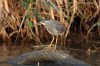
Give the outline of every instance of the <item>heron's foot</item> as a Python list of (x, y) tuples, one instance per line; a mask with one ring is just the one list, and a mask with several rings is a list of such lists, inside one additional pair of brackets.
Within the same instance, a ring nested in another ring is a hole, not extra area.
[(50, 45), (46, 47), (44, 48), (46, 49), (51, 49), (53, 47)]
[(50, 46), (45, 47), (45, 49), (54, 50), (56, 50), (56, 46), (52, 45), (48, 45)]
[(57, 46), (56, 45), (52, 47), (52, 50), (56, 50), (57, 48)]
[(56, 45), (55, 47), (54, 45), (49, 48), (51, 50), (56, 50)]

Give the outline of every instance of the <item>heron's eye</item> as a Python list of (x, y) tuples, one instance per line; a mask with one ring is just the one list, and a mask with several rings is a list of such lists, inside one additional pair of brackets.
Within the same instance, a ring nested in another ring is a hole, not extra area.
[(44, 25), (48, 25), (46, 23), (42, 23)]

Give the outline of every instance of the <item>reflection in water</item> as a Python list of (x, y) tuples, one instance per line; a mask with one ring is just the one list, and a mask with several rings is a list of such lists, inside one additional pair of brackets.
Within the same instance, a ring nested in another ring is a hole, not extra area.
[[(62, 65), (55, 64), (51, 64), (47, 63), (49, 64), (40, 64), (39, 66), (62, 66)], [(39, 64), (35, 64), (31, 65), (10, 65), (13, 66), (38, 66), (38, 65)], [(68, 65), (63, 65), (63, 66), (67, 66)]]
[(92, 66), (89, 64), (84, 62), (73, 57), (66, 52), (65, 52), (62, 50), (55, 50), (51, 51), (53, 50), (41, 49), (43, 50), (38, 50), (30, 52), (25, 53), (18, 56), (14, 58), (8, 60), (8, 63), (15, 64), (32, 64), (36, 62), (39, 66), (39, 63), (38, 62), (42, 63), (43, 65), (43, 63), (46, 64), (46, 62), (48, 66), (48, 62), (55, 65), (57, 64), (58, 66), (60, 63), (60, 66), (64, 65), (62, 66), (66, 65), (67, 66)]
[[(2, 63), (0, 63), (0, 66), (69, 66), (67, 65), (62, 64), (50, 63), (41, 63), (37, 62), (37, 63), (30, 65), (26, 64), (28, 65), (24, 65), (14, 64)], [(90, 56), (89, 58), (87, 58), (89, 62), (90, 63), (94, 66), (100, 66), (100, 55), (94, 55)], [(84, 59), (86, 59), (85, 57)]]
[(100, 54), (92, 54), (87, 57), (83, 57), (82, 54), (79, 59), (81, 58), (81, 60), (87, 61), (89, 63), (94, 66), (100, 66)]
[[(29, 49), (24, 50), (26, 49), (23, 49), (23, 50), (18, 47), (17, 49), (17, 47), (13, 49), (9, 48), (11, 49), (9, 51), (8, 49), (5, 45), (1, 47), (0, 45), (0, 47), (0, 66), (68, 66), (69, 65), (64, 65), (51, 63), (47, 63), (43, 64), (44, 63), (38, 63), (31, 65), (16, 65), (14, 64), (12, 65), (13, 64), (3, 63), (1, 61), (7, 60), (5, 59), (12, 57), (16, 57), (18, 55), (24, 53), (21, 51), (23, 51), (27, 52), (25, 51)], [(82, 56), (84, 55), (80, 55), (80, 59), (79, 57), (79, 59), (84, 60), (86, 61), (86, 58), (88, 63), (89, 63), (95, 66), (100, 66), (100, 54), (96, 54), (98, 55), (90, 55), (88, 58), (84, 57)], [(83, 52), (79, 53), (81, 54)], [(83, 57), (84, 59), (82, 59)], [(19, 51), (20, 51), (20, 52), (19, 53)], [(7, 57), (7, 55), (8, 55), (8, 56)]]
[(66, 65), (62, 64), (64, 65), (60, 64), (48, 63), (41, 63), (37, 64), (39, 63), (30, 65), (27, 64), (27, 65), (13, 64), (3, 63), (0, 63), (0, 66), (69, 66), (67, 65)]
[(93, 54), (95, 55), (90, 56), (90, 60), (91, 64), (96, 66), (100, 66), (100, 54)]
[(13, 66), (13, 65), (6, 63), (1, 63), (0, 61), (0, 66)]

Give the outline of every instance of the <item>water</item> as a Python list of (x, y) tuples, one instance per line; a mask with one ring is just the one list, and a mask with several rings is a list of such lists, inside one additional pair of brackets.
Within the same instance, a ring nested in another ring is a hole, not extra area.
[[(1, 66), (61, 66), (63, 65), (52, 63), (40, 63), (38, 62), (32, 65), (23, 65), (11, 64), (5, 62), (1, 62), (0, 65)], [(88, 62), (86, 63), (89, 63), (94, 66), (100, 66), (100, 55), (95, 55), (91, 56), (87, 58), (82, 59), (84, 58), (81, 56), (83, 58), (79, 58), (82, 60), (86, 62), (87, 60)], [(62, 66), (66, 66), (68, 65), (64, 65)]]
[[(12, 64), (4, 63), (0, 63), (0, 66), (63, 66), (59, 64), (47, 63), (43, 64), (45, 63), (41, 63), (37, 64), (39, 63), (30, 65), (24, 65)], [(67, 65), (62, 65), (65, 66)]]
[[(61, 64), (55, 64), (55, 63), (39, 63), (39, 62), (36, 63), (32, 65), (17, 65), (17, 64), (10, 64), (5, 62), (5, 61), (7, 61), (8, 58), (16, 57), (17, 55), (27, 52), (31, 50), (29, 48), (21, 49), (22, 47), (20, 48), (20, 47), (15, 47), (15, 48), (13, 47), (13, 49), (10, 48), (10, 49), (7, 46), (4, 45), (4, 46), (0, 46), (0, 66), (62, 66)], [(94, 66), (100, 66), (100, 53), (99, 54), (93, 54), (93, 55), (86, 56), (82, 54), (82, 51), (79, 56), (77, 56), (77, 58), (87, 63), (88, 63)], [(67, 66), (67, 65), (63, 65), (63, 66)], [(8, 49), (9, 49), (9, 50)], [(72, 53), (73, 53), (73, 52)], [(4, 62), (3, 62), (4, 61)]]

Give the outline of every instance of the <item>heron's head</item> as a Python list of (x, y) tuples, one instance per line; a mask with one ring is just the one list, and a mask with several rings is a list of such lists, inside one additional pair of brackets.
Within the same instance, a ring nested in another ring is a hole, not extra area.
[(50, 20), (48, 19), (44, 19), (42, 20), (36, 24), (34, 24), (34, 26), (37, 25), (48, 25), (48, 24)]
[(47, 25), (47, 23), (51, 20), (47, 19), (44, 19), (40, 21), (39, 24)]

